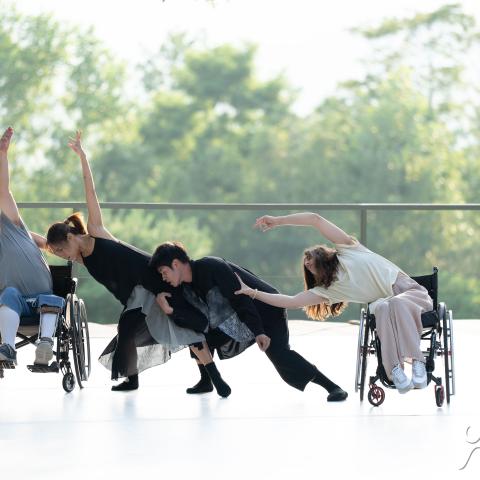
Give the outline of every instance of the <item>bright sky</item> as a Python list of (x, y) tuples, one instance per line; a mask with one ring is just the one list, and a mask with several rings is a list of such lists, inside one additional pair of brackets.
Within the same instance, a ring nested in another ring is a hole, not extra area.
[[(257, 62), (258, 70), (263, 78), (284, 72), (292, 85), (301, 91), (296, 107), (299, 113), (308, 112), (327, 95), (332, 92), (339, 81), (360, 77), (362, 70), (359, 60), (367, 54), (367, 46), (348, 31), (350, 27), (375, 24), (385, 17), (409, 15), (418, 11), (427, 12), (451, 2), (447, 0), (196, 0), (80, 0), (15, 0), (15, 5), (21, 12), (28, 13), (51, 12), (58, 19), (70, 24), (92, 25), (98, 37), (117, 54), (133, 65), (150, 53), (156, 52), (169, 33), (182, 31), (205, 37), (212, 46), (224, 42), (239, 44), (246, 42), (259, 44)], [(474, 15), (480, 24), (480, 0), (456, 0), (463, 5), (466, 12)]]

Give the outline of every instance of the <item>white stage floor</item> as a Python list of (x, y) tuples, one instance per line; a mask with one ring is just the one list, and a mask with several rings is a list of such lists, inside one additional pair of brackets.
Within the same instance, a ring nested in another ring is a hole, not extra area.
[[(140, 389), (135, 392), (119, 393), (110, 391), (109, 372), (94, 360), (91, 378), (84, 389), (65, 394), (61, 386), (61, 374), (31, 374), (24, 366), (33, 360), (33, 346), (19, 350), (19, 365), (15, 371), (6, 371), (0, 385), (0, 479), (120, 479), (167, 478), (245, 479), (408, 478), (480, 478), (480, 451), (474, 451), (467, 468), (459, 470), (479, 443), (468, 444), (480, 438), (478, 362), (477, 351), (480, 334), (480, 321), (454, 321), (457, 393), (448, 407), (436, 408), (433, 386), (401, 396), (395, 391), (387, 391), (385, 403), (376, 409), (366, 401), (360, 404), (354, 385), (358, 327), (344, 324), (291, 321), (291, 346), (349, 392), (349, 398), (344, 403), (327, 403), (325, 390), (311, 383), (303, 393), (291, 388), (282, 381), (266, 357), (254, 346), (237, 358), (218, 363), (221, 372), (234, 391), (228, 399), (221, 399), (214, 393), (198, 396), (186, 395), (183, 390), (197, 381), (198, 373), (186, 350), (177, 353), (171, 361), (140, 376)], [(115, 331), (113, 326), (92, 325), (92, 348), (95, 359)], [(436, 372), (443, 368), (443, 359), (439, 359)]]

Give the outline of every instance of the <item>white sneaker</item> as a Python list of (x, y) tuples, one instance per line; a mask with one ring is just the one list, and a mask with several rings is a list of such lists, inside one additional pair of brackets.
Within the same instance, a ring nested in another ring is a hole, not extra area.
[(393, 368), (392, 373), (392, 379), (395, 386), (399, 393), (402, 394), (406, 393), (413, 388), (412, 381), (409, 379), (399, 364)]
[(53, 342), (50, 338), (42, 337), (38, 343), (36, 349), (35, 355), (35, 359), (34, 363), (42, 365), (48, 365), (50, 361), (53, 357)]
[(427, 374), (426, 370), (425, 363), (417, 360), (413, 360), (412, 367), (412, 378), (413, 384), (415, 388), (420, 389), (427, 387)]

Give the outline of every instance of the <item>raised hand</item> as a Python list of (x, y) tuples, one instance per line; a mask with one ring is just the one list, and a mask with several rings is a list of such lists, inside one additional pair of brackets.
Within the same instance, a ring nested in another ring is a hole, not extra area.
[(278, 226), (278, 217), (277, 217), (266, 215), (263, 216), (258, 218), (257, 217), (254, 227), (264, 232)]
[(0, 139), (0, 153), (7, 153), (10, 143), (10, 141), (13, 135), (13, 129), (12, 127), (8, 127)]
[(82, 148), (81, 141), (82, 131), (78, 130), (77, 129), (75, 138), (71, 137), (70, 136), (68, 145), (76, 154), (80, 156), (85, 155), (85, 154)]

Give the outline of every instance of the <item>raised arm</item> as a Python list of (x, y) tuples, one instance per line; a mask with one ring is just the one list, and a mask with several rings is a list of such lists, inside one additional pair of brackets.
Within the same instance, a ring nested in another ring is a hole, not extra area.
[(13, 196), (10, 190), (9, 179), (8, 150), (13, 133), (13, 129), (9, 126), (0, 139), (0, 209), (11, 221), (17, 225), (21, 224), (20, 214)]
[(262, 231), (266, 231), (279, 226), (310, 226), (316, 228), (320, 233), (324, 237), (329, 241), (336, 244), (343, 244), (350, 245), (354, 243), (353, 238), (340, 228), (323, 217), (314, 213), (306, 212), (304, 213), (299, 213), (283, 216), (262, 216), (257, 219), (254, 226)]
[(43, 236), (34, 232), (30, 231), (30, 234), (31, 236), (38, 248), (46, 250), (47, 249), (47, 245), (46, 238)]
[(78, 156), (80, 158), (88, 213), (87, 228), (88, 232), (94, 236), (103, 238), (114, 239), (113, 235), (106, 229), (103, 223), (102, 213), (101, 210), (96, 193), (93, 177), (89, 163), (81, 144), (81, 132), (77, 130), (75, 138), (70, 138), (68, 145)]
[(237, 295), (246, 295), (253, 299), (255, 299), (276, 307), (291, 309), (295, 309), (327, 302), (327, 299), (323, 299), (321, 296), (309, 291), (304, 291), (292, 296), (281, 294), (276, 294), (264, 292), (256, 289), (253, 289), (245, 284), (238, 275), (237, 275), (241, 288), (234, 293)]

